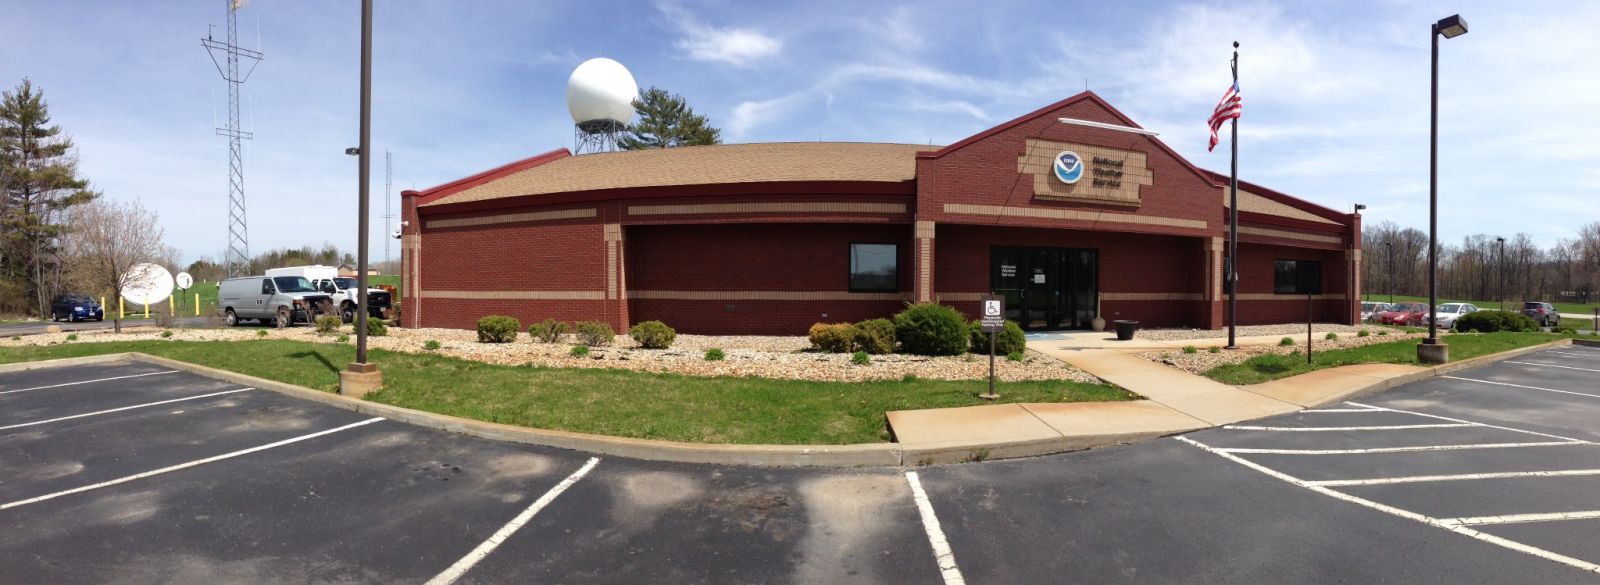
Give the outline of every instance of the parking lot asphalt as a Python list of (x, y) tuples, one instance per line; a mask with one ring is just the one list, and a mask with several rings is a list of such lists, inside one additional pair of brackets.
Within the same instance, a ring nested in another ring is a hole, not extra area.
[(1600, 371), (1600, 349), (1574, 347), (1540, 352), (1404, 386), (1364, 400), (1133, 445), (1039, 458), (910, 469), (790, 469), (657, 463), (500, 442), (403, 424), (138, 362), (0, 373), (0, 583), (1002, 583), (1597, 583), (1600, 579), (1600, 392), (1587, 380)]

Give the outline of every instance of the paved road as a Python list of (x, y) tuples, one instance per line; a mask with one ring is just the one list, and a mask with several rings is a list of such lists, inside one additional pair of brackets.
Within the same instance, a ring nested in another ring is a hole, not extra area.
[(801, 470), (653, 463), (490, 441), (393, 422), (139, 363), (0, 374), (0, 582), (7, 583), (964, 583), (1600, 583), (1600, 402), (1591, 379), (1600, 369), (1600, 349), (1565, 347), (1406, 386), (1370, 399), (1125, 447), (1040, 458), (914, 469)]
[[(57, 322), (45, 321), (29, 321), (9, 323), (0, 323), (0, 337), (31, 335), (45, 333), (48, 326), (53, 324), (61, 327), (63, 331), (89, 331), (105, 329), (111, 329), (115, 323), (108, 319), (104, 321)], [(200, 327), (206, 325), (207, 318), (203, 317), (186, 317), (177, 319), (173, 322), (178, 326), (185, 327)], [(124, 326), (140, 326), (153, 325), (156, 321), (143, 319), (132, 319), (122, 321)]]

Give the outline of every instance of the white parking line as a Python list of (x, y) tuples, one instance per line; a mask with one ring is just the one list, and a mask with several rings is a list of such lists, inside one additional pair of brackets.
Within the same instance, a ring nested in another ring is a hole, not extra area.
[(1348, 409), (1342, 408), (1328, 408), (1324, 409), (1313, 409), (1303, 410), (1296, 414), (1317, 413), (1360, 413), (1373, 412), (1373, 409), (1368, 409), (1352, 408)]
[(907, 471), (905, 475), (912, 490), (915, 503), (932, 548), (945, 585), (965, 585), (965, 580), (957, 565), (950, 545), (941, 527), (931, 503), (923, 488), (916, 471)]
[(1594, 398), (1600, 398), (1600, 394), (1593, 394), (1564, 390), (1493, 381), (1453, 376), (1446, 375), (1438, 377), (1449, 379), (1475, 382), (1487, 384), (1536, 390), (1557, 393), (1582, 396)]
[(1575, 446), (1589, 444), (1584, 442), (1564, 441), (1551, 442), (1507, 443), (1448, 445), (1432, 445), (1360, 449), (1312, 450), (1298, 449), (1244, 448), (1213, 448), (1224, 453), (1249, 454), (1321, 455), (1363, 454), (1463, 450), (1563, 446)]
[(1600, 369), (1586, 368), (1582, 368), (1567, 366), (1552, 364), (1545, 364), (1529, 362), (1513, 361), (1507, 360), (1502, 363), (1525, 365), (1566, 369), (1589, 372), (1600, 372)]
[(1419, 476), (1342, 480), (1307, 481), (1307, 484), (1330, 487), (1380, 485), (1431, 482), (1535, 477), (1560, 477), (1600, 475), (1600, 469), (1577, 469), (1571, 470), (1500, 472), (1466, 474)]
[(1389, 425), (1334, 427), (1282, 427), (1239, 425), (1225, 425), (1223, 429), (1236, 430), (1268, 431), (1289, 432), (1325, 432), (1348, 431), (1397, 430), (1422, 429), (1472, 427), (1477, 425), (1466, 423), (1440, 423), (1438, 424)]
[(135, 378), (149, 376), (169, 374), (178, 372), (178, 370), (170, 370), (168, 371), (162, 371), (96, 379), (65, 383), (18, 389), (0, 391), (0, 395), (2, 395), (46, 389), (108, 381)]
[(0, 426), (0, 431), (87, 417), (160, 405), (224, 395), (251, 390), (255, 388), (237, 389), (181, 398), (154, 402), (122, 407), (93, 412), (24, 423), (14, 424), (6, 426)]
[(52, 499), (59, 497), (111, 486), (240, 456), (278, 447), (335, 433), (384, 420), (381, 416), (334, 428), (287, 439), (268, 444), (149, 471), (99, 483), (61, 491), (23, 500), (0, 504), (0, 510), (8, 509)]
[(1540, 352), (1544, 353), (1591, 358), (1600, 358), (1600, 353), (1578, 352), (1567, 352), (1551, 350), (1546, 352)]
[(1303, 480), (1274, 470), (1182, 436), (1174, 438), (1269, 476), (1332, 498), (1352, 503), (1395, 516), (1434, 526), (1482, 541), (1591, 572), (1600, 573), (1600, 564), (1578, 559), (1472, 529), (1460, 524), (1446, 524), (1441, 520), (1336, 491), (1322, 486), (1312, 485)]
[(1510, 515), (1442, 519), (1441, 523), (1460, 526), (1559, 521), (1593, 519), (1600, 518), (1600, 511), (1588, 511), (1557, 513), (1516, 514)]
[(582, 478), (600, 462), (599, 457), (591, 457), (585, 465), (552, 488), (532, 504), (503, 526), (482, 543), (443, 572), (428, 581), (425, 585), (447, 585), (455, 582), (476, 564), (491, 553), (501, 544), (527, 523), (540, 511), (547, 506), (558, 496)]
[(1559, 435), (1495, 425), (1432, 414), (1368, 405), (1359, 405), (1369, 407), (1377, 410), (1401, 413), (1447, 421), (1471, 424), (1477, 426), (1557, 439), (1582, 444), (1593, 444), (1593, 442)]

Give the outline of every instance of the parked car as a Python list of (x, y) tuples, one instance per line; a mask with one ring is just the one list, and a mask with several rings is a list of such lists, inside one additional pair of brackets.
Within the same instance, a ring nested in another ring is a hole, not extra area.
[(219, 284), (219, 304), (223, 311), (225, 323), (230, 326), (238, 325), (241, 320), (254, 319), (263, 323), (272, 322), (281, 328), (298, 322), (311, 323), (318, 315), (338, 313), (331, 296), (313, 287), (307, 278), (296, 276), (279, 276), (275, 277), (254, 276), (228, 279)]
[(1554, 328), (1559, 326), (1560, 319), (1560, 315), (1551, 303), (1545, 302), (1530, 302), (1524, 302), (1522, 313), (1536, 321), (1540, 325)]
[[(295, 276), (306, 278), (315, 290), (331, 295), (339, 309), (339, 313), (343, 321), (347, 323), (353, 322), (358, 304), (358, 280), (353, 277), (340, 277), (336, 267), (320, 265), (309, 265), (269, 269), (264, 272), (268, 277)], [(393, 303), (393, 295), (388, 291), (375, 288), (367, 288), (367, 304), (369, 316), (375, 318), (387, 318)]]
[(1418, 302), (1400, 302), (1391, 306), (1389, 310), (1379, 314), (1378, 322), (1384, 324), (1406, 326), (1421, 326), (1428, 312), (1428, 305)]
[(1364, 322), (1375, 322), (1381, 313), (1389, 311), (1391, 307), (1390, 303), (1374, 302), (1363, 302), (1361, 305), (1361, 320)]
[[(1456, 321), (1462, 316), (1479, 310), (1476, 306), (1464, 303), (1448, 303), (1439, 305), (1436, 311), (1439, 327), (1447, 329), (1451, 329), (1455, 327)], [(1427, 323), (1428, 318), (1424, 315), (1424, 324)]]
[(53, 321), (67, 320), (73, 322), (88, 320), (103, 321), (103, 308), (94, 298), (87, 295), (73, 294), (55, 296), (51, 304), (51, 317)]

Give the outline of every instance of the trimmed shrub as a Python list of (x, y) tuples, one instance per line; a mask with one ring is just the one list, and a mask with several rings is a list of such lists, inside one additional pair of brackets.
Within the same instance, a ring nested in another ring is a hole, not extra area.
[(895, 326), (891, 320), (881, 318), (862, 321), (854, 326), (854, 348), (870, 354), (886, 354), (893, 353), (897, 344)]
[(436, 351), (441, 349), (442, 345), (439, 341), (435, 340), (427, 340), (424, 344), (424, 349), (430, 351)]
[(1011, 352), (1006, 355), (1006, 359), (1013, 362), (1020, 362), (1024, 361), (1025, 357), (1024, 353), (1020, 351)]
[(675, 330), (660, 321), (652, 320), (639, 323), (630, 328), (629, 335), (645, 349), (668, 349), (676, 337)]
[(322, 315), (315, 318), (315, 328), (317, 333), (322, 334), (330, 334), (336, 332), (342, 325), (342, 321), (338, 316), (330, 315)]
[(256, 335), (257, 333), (257, 337), (265, 337), (269, 334), (268, 333), (265, 329), (258, 329)]
[(543, 321), (530, 326), (529, 331), (530, 336), (538, 341), (546, 343), (555, 343), (559, 341), (560, 337), (568, 331), (569, 327), (567, 323), (552, 318), (548, 318)]
[(165, 330), (161, 332), (160, 337), (165, 338), (170, 338), (173, 336), (173, 332), (169, 330)]
[(723, 350), (719, 348), (710, 348), (705, 352), (704, 357), (705, 361), (721, 361), (725, 358), (725, 354)]
[(1190, 345), (1182, 348), (1183, 353), (1188, 354), (1194, 354), (1198, 352), (1198, 350), (1194, 345)]
[(1208, 349), (1208, 353), (1215, 354), (1221, 353), (1221, 348), (1218, 346), (1210, 346)]
[(1325, 337), (1326, 340), (1337, 340), (1339, 337), (1337, 333), (1333, 332), (1328, 332)]
[[(1003, 330), (995, 335), (995, 349), (996, 355), (1008, 355), (1012, 353), (1025, 351), (1026, 345), (1026, 339), (1024, 333), (1016, 323), (1011, 321), (1006, 321)], [(969, 323), (969, 341), (971, 353), (987, 354), (989, 350), (989, 334), (982, 331), (980, 321), (974, 320)]]
[[(367, 336), (380, 337), (387, 335), (388, 325), (382, 320), (369, 318), (367, 321)], [(513, 328), (513, 336), (515, 330)]]
[(573, 357), (586, 357), (589, 353), (589, 347), (586, 345), (575, 345), (571, 347), (569, 354)]
[(1278, 344), (1281, 346), (1293, 346), (1295, 343), (1293, 339), (1289, 337), (1283, 337)]
[(514, 317), (494, 315), (481, 318), (477, 323), (477, 335), (479, 343), (509, 343), (515, 341), (517, 335), (521, 328), (520, 322)]
[(852, 355), (851, 362), (857, 365), (866, 365), (870, 363), (871, 359), (867, 351), (857, 351)]
[(815, 349), (832, 353), (842, 353), (851, 351), (854, 347), (856, 342), (856, 327), (847, 323), (828, 324), (824, 323), (815, 323), (808, 332), (808, 338)]
[(961, 313), (953, 308), (935, 303), (911, 304), (894, 316), (896, 336), (905, 353), (934, 356), (960, 355), (968, 350), (970, 344), (967, 322)]
[(1385, 329), (1381, 330), (1379, 330), (1378, 335), (1381, 336), (1385, 336), (1389, 335), (1389, 330)]
[(1505, 331), (1510, 332), (1531, 332), (1540, 330), (1538, 324), (1532, 319), (1522, 314), (1505, 311), (1488, 310), (1476, 312), (1461, 316), (1456, 323), (1456, 328), (1460, 330), (1475, 329), (1484, 333), (1488, 333)]
[(575, 332), (582, 345), (589, 346), (608, 346), (614, 341), (615, 333), (607, 323), (595, 321), (579, 322), (575, 326)]
[(1357, 337), (1362, 337), (1362, 338), (1370, 336), (1370, 330), (1362, 329), (1357, 332)]
[(348, 342), (349, 336), (345, 334), (340, 334), (337, 339), (337, 342), (342, 343)]

